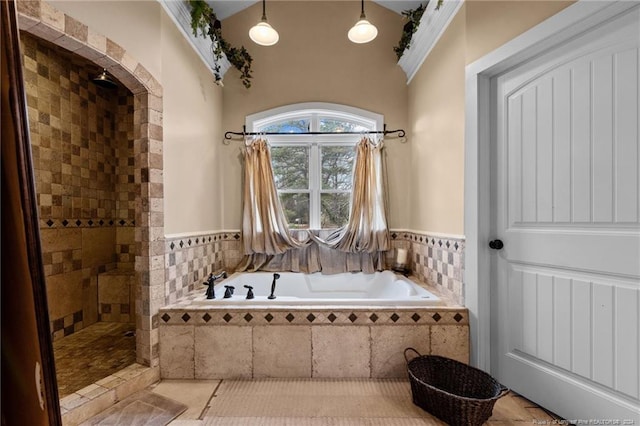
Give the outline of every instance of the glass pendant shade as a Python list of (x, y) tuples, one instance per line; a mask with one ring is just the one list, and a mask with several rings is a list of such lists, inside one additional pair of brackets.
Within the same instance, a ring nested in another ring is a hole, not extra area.
[(378, 33), (377, 28), (367, 20), (364, 10), (364, 0), (361, 0), (361, 14), (359, 19), (353, 27), (349, 30), (348, 35), (349, 40), (353, 42), (358, 44), (367, 43), (375, 39)]
[(353, 42), (358, 44), (367, 43), (375, 39), (378, 33), (377, 28), (373, 25), (365, 18), (362, 18), (349, 30), (348, 35), (349, 40)]
[(266, 16), (266, 0), (263, 0), (262, 3), (263, 8), (261, 21), (250, 29), (249, 34), (252, 41), (259, 45), (266, 46), (271, 46), (277, 43), (279, 39), (279, 35), (277, 31), (272, 27), (268, 24)]
[(254, 26), (250, 29), (249, 34), (251, 40), (260, 45), (265, 46), (269, 46), (273, 45), (277, 43), (279, 39), (279, 35), (276, 30), (267, 23), (265, 19)]

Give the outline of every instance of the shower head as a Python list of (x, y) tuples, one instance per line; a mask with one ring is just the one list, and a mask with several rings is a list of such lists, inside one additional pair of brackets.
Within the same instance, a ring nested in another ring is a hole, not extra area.
[(92, 82), (97, 85), (104, 88), (112, 89), (117, 88), (117, 85), (108, 74), (107, 75), (106, 69), (103, 69), (102, 73), (92, 79)]

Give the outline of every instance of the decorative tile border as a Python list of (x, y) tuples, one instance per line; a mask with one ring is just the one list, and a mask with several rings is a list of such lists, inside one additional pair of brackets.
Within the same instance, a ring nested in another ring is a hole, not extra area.
[(158, 314), (161, 325), (258, 325), (262, 326), (275, 325), (395, 325), (468, 325), (468, 312), (466, 308), (448, 308), (438, 307), (418, 309), (375, 309), (370, 308), (360, 309), (270, 309), (261, 308), (251, 309), (229, 309), (223, 308), (201, 307), (200, 309), (190, 308), (162, 308)]
[(40, 227), (46, 229), (75, 228), (95, 228), (100, 227), (104, 228), (113, 227), (135, 227), (135, 220), (113, 219), (96, 218), (94, 219), (80, 219), (76, 218), (66, 219), (55, 219), (50, 218), (46, 219), (40, 219)]
[(220, 232), (208, 234), (199, 234), (187, 237), (176, 237), (172, 238), (168, 237), (166, 240), (166, 252), (176, 251), (188, 247), (194, 247), (200, 245), (204, 245), (218, 241), (239, 241), (241, 237), (240, 232), (235, 231), (233, 232)]

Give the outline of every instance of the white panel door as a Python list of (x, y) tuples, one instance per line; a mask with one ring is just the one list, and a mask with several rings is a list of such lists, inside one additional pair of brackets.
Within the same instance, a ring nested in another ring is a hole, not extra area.
[(492, 340), (491, 371), (502, 383), (565, 418), (609, 424), (640, 424), (640, 163), (639, 132), (640, 6), (635, 8), (492, 80), (492, 165), (492, 234), (504, 243), (504, 249), (492, 251)]

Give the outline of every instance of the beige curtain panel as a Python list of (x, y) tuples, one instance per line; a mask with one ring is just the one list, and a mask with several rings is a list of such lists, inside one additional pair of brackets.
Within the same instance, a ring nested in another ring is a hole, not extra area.
[(263, 139), (257, 139), (245, 145), (243, 150), (244, 166), (243, 223), (244, 254), (249, 255), (257, 253), (267, 255), (281, 254), (292, 248), (303, 248), (307, 243), (297, 241), (290, 233), (276, 189), (272, 167), (270, 150), (267, 142)]
[(349, 220), (348, 224), (334, 232), (325, 241), (311, 233), (310, 237), (322, 245), (344, 252), (355, 253), (374, 253), (388, 250), (390, 245), (386, 214), (386, 207), (384, 187), (385, 182), (382, 151), (384, 145), (381, 140), (377, 145), (368, 138), (364, 138), (356, 145), (356, 154), (353, 177), (353, 188)]
[(327, 274), (362, 271), (370, 274), (385, 267), (385, 252), (390, 246), (386, 217), (385, 184), (382, 150), (383, 143), (375, 144), (368, 138), (363, 138), (356, 146), (356, 157), (354, 166), (353, 187), (349, 223), (336, 231), (290, 231), (276, 190), (268, 143), (261, 138), (245, 145), (243, 152), (244, 162), (243, 227), (244, 257), (235, 270), (242, 271), (287, 271), (311, 273), (320, 272)]

